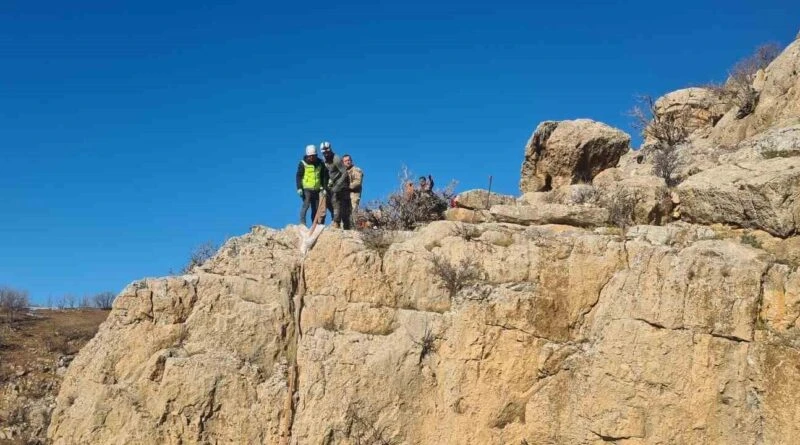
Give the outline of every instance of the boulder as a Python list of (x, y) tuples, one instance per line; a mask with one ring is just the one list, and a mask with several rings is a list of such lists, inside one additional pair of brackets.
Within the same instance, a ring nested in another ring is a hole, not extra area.
[(487, 210), (494, 205), (509, 205), (514, 203), (515, 199), (513, 196), (500, 194), (481, 189), (474, 189), (459, 193), (455, 199), (456, 206), (459, 207), (468, 209)]
[(580, 182), (589, 182), (602, 170), (616, 165), (622, 155), (629, 150), (630, 136), (620, 130), (599, 122), (586, 119), (561, 121), (544, 121), (537, 127), (527, 144), (521, 171), (520, 189), (522, 193), (546, 190)]
[(634, 176), (620, 179), (616, 181), (611, 181), (612, 177), (617, 176), (612, 173), (597, 181), (596, 189), (598, 205), (612, 211), (621, 200), (633, 200), (632, 222), (636, 224), (646, 224), (661, 225), (671, 220), (672, 200), (670, 196), (668, 187), (663, 179), (653, 176)]
[(710, 88), (691, 87), (678, 90), (668, 93), (656, 100), (654, 104), (655, 112), (659, 117), (666, 117), (670, 115), (682, 115), (679, 120), (686, 123), (690, 132), (715, 125), (722, 117), (730, 106), (723, 103), (719, 94)]
[(757, 228), (777, 236), (786, 237), (797, 232), (800, 221), (800, 158), (776, 158), (755, 162), (749, 162), (733, 165), (723, 165), (692, 176), (676, 188), (680, 201), (681, 218), (686, 221), (704, 224), (723, 223), (748, 228)]
[(477, 223), (491, 221), (492, 217), (486, 210), (475, 210), (457, 207), (447, 209), (444, 213), (444, 219), (450, 221), (458, 221), (468, 223)]
[(609, 211), (599, 207), (556, 204), (543, 204), (534, 206), (516, 205), (503, 205), (493, 206), (489, 211), (497, 221), (526, 225), (562, 224), (581, 227), (593, 227), (607, 225), (609, 218)]

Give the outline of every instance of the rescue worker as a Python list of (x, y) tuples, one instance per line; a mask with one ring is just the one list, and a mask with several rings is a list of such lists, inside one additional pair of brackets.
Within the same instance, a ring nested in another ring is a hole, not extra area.
[[(311, 219), (313, 225), (319, 204), (320, 195), (326, 193), (323, 187), (326, 183), (328, 178), (328, 172), (321, 159), (317, 155), (315, 145), (307, 145), (305, 151), (305, 155), (298, 165), (296, 176), (296, 182), (297, 194), (303, 201), (300, 213), (300, 224), (306, 225), (306, 214), (310, 206), (311, 209)], [(321, 218), (321, 222), (324, 223), (324, 213)]]
[(328, 193), (327, 208), (332, 214), (334, 227), (347, 230), (351, 229), (349, 177), (346, 169), (341, 159), (332, 150), (330, 142), (321, 142), (320, 147), (323, 155), (324, 163), (328, 173), (327, 187)]

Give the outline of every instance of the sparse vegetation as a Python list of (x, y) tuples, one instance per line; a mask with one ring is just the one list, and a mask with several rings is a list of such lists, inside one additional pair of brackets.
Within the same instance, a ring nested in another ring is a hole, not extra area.
[(115, 294), (109, 291), (105, 291), (97, 294), (93, 297), (93, 303), (94, 307), (107, 310), (112, 308), (112, 305), (115, 298)]
[(426, 326), (422, 336), (419, 340), (412, 339), (412, 342), (416, 345), (420, 347), (419, 358), (418, 364), (422, 364), (423, 359), (430, 354), (436, 350), (435, 343), (436, 338), (430, 328)]
[(605, 206), (609, 211), (609, 218), (611, 223), (622, 230), (623, 235), (634, 222), (634, 215), (636, 204), (639, 200), (639, 193), (635, 190), (620, 190), (615, 193), (611, 194), (608, 201)]
[(29, 306), (29, 300), (27, 291), (14, 289), (10, 287), (0, 286), (0, 311), (4, 314), (6, 318), (13, 320), (17, 318), (27, 310)]
[(653, 98), (649, 96), (641, 96), (630, 113), (633, 119), (633, 126), (639, 130), (644, 138), (655, 141), (654, 145), (647, 148), (650, 152), (653, 169), (653, 174), (665, 180), (666, 184), (670, 187), (677, 185), (678, 179), (675, 175), (682, 164), (679, 151), (681, 145), (686, 144), (695, 120), (689, 108), (685, 108), (667, 113), (659, 113), (656, 108), (656, 104)]
[(384, 201), (377, 201), (369, 203), (364, 210), (358, 212), (356, 216), (356, 227), (368, 228), (382, 228), (390, 230), (410, 230), (429, 222), (443, 219), (451, 199), (455, 197), (454, 189), (457, 183), (451, 182), (447, 187), (429, 192), (408, 188), (408, 184), (414, 185), (413, 174), (404, 167), (400, 175), (400, 188), (394, 192)]
[(361, 238), (364, 245), (367, 249), (377, 252), (382, 257), (394, 241), (394, 237), (395, 235), (393, 231), (379, 227), (375, 227), (373, 228), (365, 228), (360, 230)]
[(441, 281), (449, 293), (450, 297), (453, 297), (464, 287), (475, 282), (481, 278), (482, 272), (480, 265), (474, 258), (463, 258), (459, 263), (455, 264), (440, 256), (434, 255), (430, 272)]
[(762, 249), (762, 245), (756, 236), (751, 233), (744, 233), (741, 235), (740, 242), (742, 243), (758, 249)]
[(707, 86), (718, 94), (723, 102), (738, 107), (737, 118), (741, 119), (752, 113), (758, 104), (759, 95), (752, 85), (758, 71), (767, 67), (780, 53), (780, 46), (774, 43), (768, 43), (758, 47), (753, 54), (737, 62), (731, 69), (727, 81), (722, 85), (714, 84)]
[[(398, 443), (391, 438), (386, 426), (378, 427), (376, 421), (365, 417), (360, 414), (360, 410), (357, 404), (351, 404), (348, 408), (345, 414), (345, 424), (344, 429), (340, 432), (355, 445), (394, 445)], [(334, 430), (331, 430), (323, 444), (335, 444)]]
[(215, 255), (219, 248), (220, 247), (212, 242), (208, 241), (201, 244), (193, 250), (187, 263), (181, 270), (182, 274), (190, 273), (193, 268), (202, 264)]

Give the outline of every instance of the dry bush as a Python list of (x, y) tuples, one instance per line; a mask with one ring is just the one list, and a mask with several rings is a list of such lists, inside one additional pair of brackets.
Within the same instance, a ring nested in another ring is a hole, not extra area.
[(752, 85), (758, 71), (766, 68), (781, 52), (780, 46), (774, 43), (768, 43), (758, 47), (753, 53), (737, 62), (731, 69), (727, 80), (723, 85), (713, 84), (706, 86), (719, 94), (723, 102), (738, 107), (737, 119), (741, 119), (754, 111), (758, 103), (759, 95)]
[(368, 204), (365, 209), (356, 215), (356, 227), (377, 227), (392, 230), (411, 230), (423, 224), (438, 220), (442, 220), (451, 200), (455, 197), (455, 182), (451, 182), (444, 188), (428, 192), (415, 189), (412, 194), (405, 191), (405, 184), (409, 182), (413, 183), (414, 175), (404, 166), (399, 176), (400, 182), (400, 188), (389, 195), (385, 201), (375, 201)]
[(688, 107), (667, 113), (657, 113), (654, 99), (650, 96), (639, 96), (637, 105), (629, 113), (633, 120), (633, 126), (640, 131), (643, 138), (654, 140), (655, 144), (647, 149), (650, 153), (653, 169), (653, 174), (665, 180), (666, 184), (670, 187), (678, 184), (678, 179), (675, 175), (682, 164), (679, 151), (680, 146), (687, 143), (691, 130), (695, 125), (695, 118)]
[(435, 276), (441, 280), (446, 290), (448, 290), (450, 297), (454, 297), (462, 288), (479, 280), (482, 274), (482, 270), (478, 262), (473, 258), (463, 258), (457, 265), (440, 256), (434, 254), (430, 271)]
[(115, 293), (108, 291), (96, 294), (93, 298), (93, 304), (95, 308), (107, 310), (112, 308), (113, 302), (115, 298)]
[(627, 228), (634, 224), (634, 213), (636, 205), (640, 198), (638, 191), (634, 190), (620, 190), (615, 193), (611, 194), (607, 199), (604, 206), (609, 210), (609, 219), (612, 224), (620, 228), (624, 234)]
[(367, 249), (377, 252), (382, 256), (388, 249), (394, 241), (395, 232), (379, 227), (372, 228), (365, 228), (360, 230), (361, 238), (364, 245)]
[(189, 274), (194, 267), (199, 266), (215, 255), (219, 248), (220, 247), (210, 241), (201, 244), (193, 250), (187, 263), (181, 270), (181, 274)]
[(593, 186), (589, 184), (579, 184), (581, 185), (570, 187), (570, 201), (575, 204), (579, 204), (592, 203), (596, 201), (598, 196), (597, 189)]
[[(363, 416), (360, 412), (361, 410), (357, 404), (351, 404), (347, 409), (345, 416), (345, 428), (341, 433), (355, 445), (393, 445), (397, 442), (390, 438), (387, 431), (388, 427), (378, 427), (376, 420)], [(332, 429), (329, 434), (330, 441), (327, 440), (323, 443), (335, 443), (333, 436), (334, 431)]]
[(418, 365), (422, 364), (423, 359), (427, 356), (436, 351), (435, 342), (436, 338), (430, 328), (426, 326), (423, 334), (421, 338), (417, 340), (412, 339), (412, 342), (416, 345), (420, 347), (419, 358)]
[(29, 300), (27, 291), (19, 290), (4, 286), (0, 286), (0, 312), (4, 313), (6, 317), (13, 320), (17, 318), (27, 310), (29, 306)]

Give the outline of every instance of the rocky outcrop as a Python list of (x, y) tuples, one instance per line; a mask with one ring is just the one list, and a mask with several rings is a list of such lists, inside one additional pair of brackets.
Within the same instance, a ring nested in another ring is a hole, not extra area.
[(800, 123), (800, 41), (796, 40), (787, 47), (768, 67), (756, 75), (752, 86), (758, 95), (758, 102), (753, 112), (741, 119), (737, 115), (739, 110), (734, 107), (723, 116), (705, 138), (713, 146), (734, 146), (744, 139), (751, 137), (768, 129), (783, 127)]
[[(296, 253), (294, 231), (259, 229), (228, 242), (214, 259), (189, 275), (133, 283), (118, 299), (109, 319), (68, 370), (48, 434), (55, 443), (364, 443), (368, 440), (398, 443), (673, 443), (789, 443), (800, 433), (798, 328), (792, 323), (797, 317), (800, 283), (796, 268), (770, 262), (764, 252), (734, 240), (718, 240), (707, 228), (685, 224), (663, 227), (641, 226), (630, 229), (628, 238), (562, 226), (525, 227), (505, 224), (480, 224), (466, 237), (460, 223), (436, 222), (413, 234), (400, 234), (386, 252), (367, 248), (357, 233), (326, 230), (303, 263)], [(470, 264), (480, 279), (464, 282), (450, 292), (432, 264)]]
[(690, 133), (702, 128), (713, 127), (731, 106), (724, 103), (718, 93), (711, 89), (694, 87), (673, 91), (659, 98), (654, 105), (655, 113), (660, 116), (667, 116), (673, 114), (681, 114), (679, 120), (686, 123)]
[(619, 130), (602, 123), (586, 119), (567, 121), (548, 121), (540, 123), (527, 144), (521, 171), (520, 189), (522, 193), (548, 190), (562, 186), (582, 182), (590, 182), (600, 171), (616, 165), (622, 155), (629, 150), (630, 136)]
[(473, 189), (458, 194), (455, 199), (455, 203), (457, 207), (475, 210), (487, 210), (494, 205), (507, 205), (515, 203), (515, 197), (508, 195), (504, 195), (480, 189)]
[(525, 225), (564, 224), (579, 227), (594, 227), (607, 225), (609, 220), (609, 211), (599, 207), (589, 205), (583, 206), (556, 204), (542, 204), (533, 206), (519, 205), (502, 205), (494, 206), (488, 211), (497, 221)]
[(758, 134), (741, 142), (737, 145), (732, 153), (723, 155), (719, 159), (720, 163), (727, 164), (749, 161), (756, 161), (766, 159), (795, 157), (800, 156), (800, 125), (793, 125), (793, 126), (774, 128)]
[(800, 220), (800, 158), (777, 158), (764, 161), (725, 165), (694, 175), (678, 186), (675, 192), (679, 195), (681, 216), (684, 220), (703, 224), (724, 223), (744, 227), (757, 228), (778, 236), (784, 237), (794, 234), (798, 231)]

